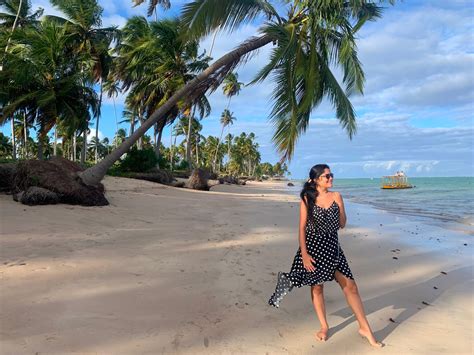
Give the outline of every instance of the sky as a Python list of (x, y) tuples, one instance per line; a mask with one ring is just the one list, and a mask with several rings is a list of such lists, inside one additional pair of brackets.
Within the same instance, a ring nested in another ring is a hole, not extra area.
[[(391, 6), (386, 4), (382, 19), (366, 24), (359, 34), (357, 41), (359, 58), (363, 65), (366, 81), (363, 95), (355, 95), (350, 98), (357, 114), (357, 133), (351, 140), (335, 116), (335, 111), (330, 102), (324, 101), (312, 112), (308, 129), (298, 140), (293, 158), (288, 164), (292, 178), (306, 178), (312, 166), (319, 163), (327, 163), (337, 178), (379, 177), (403, 170), (409, 177), (444, 176), (474, 176), (473, 118), (474, 86), (474, 6), (471, 0), (437, 0), (425, 1), (409, 0)], [(271, 96), (275, 86), (270, 79), (262, 83), (244, 87), (239, 95), (232, 98), (230, 109), (238, 120), (229, 128), (231, 134), (255, 132), (263, 160), (273, 164), (280, 159), (272, 142), (273, 128), (268, 118), (272, 105)], [(98, 0), (103, 9), (103, 26), (115, 25), (122, 28), (130, 16), (146, 15), (147, 4), (134, 7), (131, 0)], [(216, 59), (234, 48), (244, 40), (258, 33), (258, 21), (244, 25), (234, 33), (218, 33), (212, 55)], [(213, 113), (202, 120), (204, 136), (220, 134), (220, 116), (228, 101), (220, 89), (209, 97)], [(266, 63), (272, 47), (268, 45), (244, 65), (237, 68), (240, 82), (249, 83), (257, 72)], [(113, 137), (115, 130), (114, 106), (111, 99), (105, 99), (100, 122), (100, 137)], [(159, 8), (158, 18), (178, 15), (184, 0), (171, 0), (172, 8), (166, 12)], [(63, 15), (46, 0), (32, 0), (33, 9), (43, 7), (46, 14)], [(116, 111), (120, 120), (124, 99), (123, 94), (116, 99)], [(170, 129), (166, 128), (163, 135), (163, 145), (168, 146), (170, 142)], [(209, 51), (211, 38), (204, 38), (200, 49)], [(7, 125), (0, 129), (6, 134), (10, 134)], [(129, 129), (124, 123), (121, 127)]]

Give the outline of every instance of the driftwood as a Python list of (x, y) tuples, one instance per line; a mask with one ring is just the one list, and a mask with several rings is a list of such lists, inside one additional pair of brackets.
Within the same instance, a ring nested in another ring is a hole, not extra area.
[(131, 178), (149, 181), (168, 185), (172, 184), (175, 180), (173, 177), (173, 175), (169, 172), (165, 170), (155, 170), (151, 172), (141, 173), (128, 173), (124, 176)]

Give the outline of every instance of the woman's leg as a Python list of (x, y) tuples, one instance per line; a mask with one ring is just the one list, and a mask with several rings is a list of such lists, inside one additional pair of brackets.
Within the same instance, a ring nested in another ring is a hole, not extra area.
[(316, 337), (320, 340), (325, 341), (327, 338), (327, 334), (329, 327), (326, 319), (326, 315), (324, 299), (323, 290), (323, 284), (319, 285), (311, 286), (311, 297), (314, 308), (321, 325), (321, 329), (316, 333)]
[(340, 272), (336, 269), (335, 277), (344, 293), (346, 298), (347, 302), (352, 309), (359, 324), (359, 332), (361, 336), (366, 337), (371, 345), (378, 347), (382, 346), (382, 344), (376, 341), (372, 331), (366, 318), (365, 313), (361, 299), (355, 281), (345, 276)]

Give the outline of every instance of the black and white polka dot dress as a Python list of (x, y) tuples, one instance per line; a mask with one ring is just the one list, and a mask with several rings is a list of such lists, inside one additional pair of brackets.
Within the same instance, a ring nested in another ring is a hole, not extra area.
[(268, 302), (272, 306), (278, 307), (281, 300), (293, 287), (301, 287), (305, 285), (311, 286), (321, 284), (327, 281), (335, 280), (335, 271), (337, 270), (350, 279), (354, 279), (342, 249), (338, 240), (338, 230), (340, 226), (339, 217), (339, 206), (334, 200), (330, 207), (326, 209), (315, 204), (312, 212), (314, 219), (308, 221), (305, 228), (306, 238), (306, 246), (308, 253), (312, 256), (315, 261), (315, 271), (311, 272), (306, 270), (303, 265), (301, 252), (301, 248), (298, 248), (289, 273), (280, 272), (278, 275), (278, 282), (274, 293)]

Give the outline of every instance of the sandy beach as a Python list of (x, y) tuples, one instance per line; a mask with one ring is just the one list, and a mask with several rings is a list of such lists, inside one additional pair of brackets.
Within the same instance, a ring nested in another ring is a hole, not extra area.
[(472, 235), (418, 222), (365, 205), (345, 201), (348, 224), (339, 234), (340, 242), (358, 284), (368, 318), (377, 338), (386, 345), (380, 350), (371, 348), (357, 333), (357, 324), (337, 283), (325, 284), (326, 308), (331, 329), (327, 343), (319, 343), (313, 334), (320, 327), (311, 303), (309, 287), (293, 290), (283, 301), (279, 309), (268, 306), (267, 301), (275, 288), (277, 271), (288, 271), (298, 246), (298, 196), (286, 193), (284, 182), (251, 182), (245, 186), (217, 185), (207, 192), (175, 188), (144, 181), (109, 177), (104, 180), (110, 205), (105, 207), (87, 207), (60, 205), (29, 207), (12, 201), (11, 196), (0, 195), (1, 221), (0, 262), (1, 354), (315, 354), (473, 354), (473, 282)]

